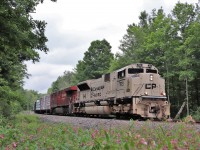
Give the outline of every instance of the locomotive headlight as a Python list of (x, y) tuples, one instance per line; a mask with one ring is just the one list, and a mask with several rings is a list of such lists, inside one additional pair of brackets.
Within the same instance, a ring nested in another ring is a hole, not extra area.
[(151, 73), (150, 77), (150, 81), (153, 81), (153, 75)]
[(148, 93), (146, 92), (143, 94), (148, 95)]

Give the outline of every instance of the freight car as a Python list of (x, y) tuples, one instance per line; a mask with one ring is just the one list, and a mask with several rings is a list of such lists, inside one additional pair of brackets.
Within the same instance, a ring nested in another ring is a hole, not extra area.
[(158, 73), (158, 69), (150, 64), (132, 64), (113, 72), (102, 75), (102, 77), (98, 79), (87, 80), (79, 83), (77, 86), (70, 87), (66, 89), (57, 92), (50, 95), (50, 112), (54, 114), (56, 113), (72, 115), (114, 115), (117, 117), (123, 116), (127, 116), (147, 118), (156, 118), (158, 119), (169, 118), (170, 114), (170, 105), (167, 99), (165, 92), (165, 85), (164, 80)]
[(43, 114), (46, 113), (50, 113), (51, 108), (50, 105), (50, 95), (48, 95), (41, 97), (40, 100), (37, 100), (34, 105), (34, 111), (35, 113), (39, 113)]

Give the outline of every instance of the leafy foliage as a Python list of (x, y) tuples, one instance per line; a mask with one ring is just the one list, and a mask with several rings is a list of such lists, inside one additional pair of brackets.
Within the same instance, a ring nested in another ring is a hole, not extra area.
[(196, 109), (197, 110), (192, 112), (192, 116), (195, 120), (199, 121), (200, 119), (200, 107), (199, 107)]
[(84, 53), (84, 57), (83, 60), (78, 62), (75, 69), (75, 78), (74, 76), (75, 83), (89, 79), (95, 79), (101, 77), (101, 75), (107, 73), (109, 69), (111, 62), (113, 59), (113, 55), (111, 52), (111, 47), (109, 43), (104, 39), (102, 41), (98, 40), (91, 42), (91, 44), (87, 51)]
[(42, 51), (46, 53), (49, 51), (46, 45), (47, 39), (45, 35), (44, 35), (46, 23), (43, 21), (35, 20), (31, 17), (31, 13), (35, 12), (35, 7), (44, 0), (1, 0), (0, 3), (0, 37), (0, 94), (1, 92), (0, 99), (0, 104), (1, 102), (0, 108), (1, 112), (7, 116), (9, 115), (10, 106), (17, 107), (17, 109), (21, 105), (18, 93), (18, 89), (22, 86), (24, 77), (28, 77), (26, 66), (24, 63), (26, 61), (32, 61), (34, 62), (39, 61), (39, 55), (38, 51)]
[(8, 87), (9, 86), (3, 86), (5, 87), (0, 87), (0, 92), (1, 96), (0, 101), (0, 114), (4, 115), (5, 117), (9, 117), (14, 114), (16, 114), (23, 110), (32, 110), (33, 105), (35, 100), (39, 98), (41, 96), (38, 92), (30, 90), (23, 90), (22, 88), (17, 90), (13, 90)]
[(59, 76), (56, 81), (52, 83), (51, 88), (48, 89), (48, 93), (52, 93), (65, 88), (70, 86), (73, 85), (73, 80), (72, 82), (74, 74), (74, 73), (70, 71), (65, 71), (63, 76)]

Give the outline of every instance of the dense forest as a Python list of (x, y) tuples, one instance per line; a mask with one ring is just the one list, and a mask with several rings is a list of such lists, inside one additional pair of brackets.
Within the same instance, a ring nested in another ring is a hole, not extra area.
[[(139, 23), (133, 23), (129, 25), (125, 34), (121, 39), (119, 47), (120, 51), (114, 55), (111, 51), (112, 45), (105, 39), (92, 41), (88, 49), (84, 54), (83, 60), (79, 60), (76, 66), (72, 72), (68, 71), (58, 77), (58, 79), (52, 83), (51, 87), (48, 89), (48, 93), (51, 93), (82, 81), (89, 79), (99, 78), (103, 74), (108, 73), (132, 63), (151, 63), (159, 69), (160, 73), (166, 80), (166, 89), (169, 101), (171, 102), (172, 117), (178, 110), (184, 101), (188, 100), (190, 113), (197, 111), (200, 106), (200, 54), (199, 46), (200, 36), (200, 9), (198, 4), (178, 3), (174, 7), (170, 14), (166, 14), (162, 8), (153, 10), (149, 13), (142, 11), (139, 16)], [(23, 90), (23, 78), (28, 77), (28, 73), (26, 69), (25, 61), (39, 61), (39, 50), (48, 53), (48, 47), (46, 46), (47, 38), (44, 33), (46, 24), (45, 21), (35, 20), (31, 17), (31, 13), (34, 12), (37, 5), (44, 0), (1, 0), (0, 5), (0, 25), (2, 30), (0, 32), (0, 63), (0, 115), (9, 116), (19, 111), (32, 107), (34, 100), (41, 96), (37, 91)]]

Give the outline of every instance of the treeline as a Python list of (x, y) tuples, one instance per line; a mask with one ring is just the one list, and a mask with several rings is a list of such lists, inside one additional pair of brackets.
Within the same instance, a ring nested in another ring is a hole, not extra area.
[(51, 88), (53, 92), (64, 87), (62, 84), (62, 78), (70, 77), (64, 80), (68, 82), (67, 84), (63, 82), (66, 85), (74, 85), (82, 81), (89, 79), (97, 78), (106, 73), (120, 68), (132, 63), (150, 63), (158, 67), (160, 74), (166, 79), (166, 89), (172, 108), (172, 117), (176, 113), (184, 101), (188, 98), (190, 111), (195, 111), (200, 105), (200, 59), (200, 47), (199, 43), (200, 39), (200, 9), (198, 4), (192, 5), (194, 4), (182, 3), (178, 2), (173, 9), (170, 14), (165, 14), (163, 9), (161, 8), (157, 10), (155, 9), (148, 13), (145, 11), (141, 12), (139, 18), (139, 23), (134, 23), (128, 26), (127, 32), (121, 41), (119, 46), (120, 52), (113, 57), (110, 44), (105, 39), (101, 41), (97, 40), (92, 42), (87, 51), (85, 52), (83, 60), (80, 60), (76, 66), (73, 72), (68, 72), (58, 78), (58, 80), (53, 83)]

